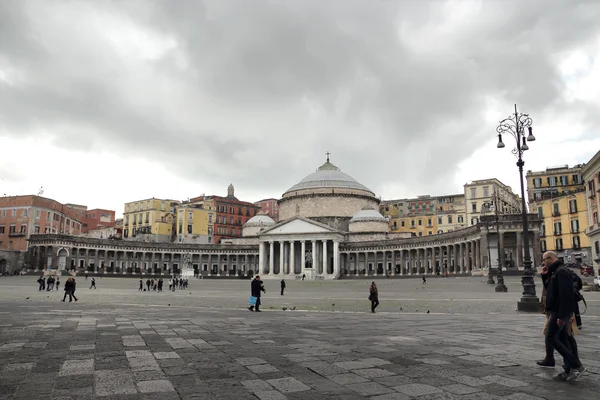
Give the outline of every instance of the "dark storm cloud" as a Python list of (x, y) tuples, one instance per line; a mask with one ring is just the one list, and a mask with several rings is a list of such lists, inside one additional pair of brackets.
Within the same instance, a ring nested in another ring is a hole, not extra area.
[[(324, 151), (332, 150), (336, 164), (370, 187), (400, 181), (423, 192), (431, 191), (432, 176), (439, 192), (455, 191), (450, 182), (458, 163), (470, 155), (482, 140), (493, 136), (495, 126), (487, 126), (483, 116), (488, 100), (506, 106), (506, 115), (515, 101), (538, 119), (550, 118), (559, 109), (570, 112), (562, 97), (565, 88), (558, 69), (559, 56), (595, 38), (600, 27), (594, 19), (600, 12), (596, 1), (515, 1), (455, 2), (452, 6), (440, 1), (320, 1), (179, 1), (79, 2), (51, 3), (16, 1), (0, 2), (0, 73), (6, 67), (24, 77), (0, 85), (0, 128), (12, 136), (38, 135), (41, 130), (52, 135), (61, 146), (89, 151), (110, 150), (125, 156), (161, 159), (169, 169), (206, 184), (234, 181), (240, 186), (284, 190), (322, 163)], [(115, 48), (127, 41), (128, 26), (173, 41), (175, 46), (134, 66)], [(597, 105), (583, 104), (583, 120), (599, 115)], [(66, 12), (74, 26), (63, 24)], [(454, 14), (469, 7), (461, 17)]]

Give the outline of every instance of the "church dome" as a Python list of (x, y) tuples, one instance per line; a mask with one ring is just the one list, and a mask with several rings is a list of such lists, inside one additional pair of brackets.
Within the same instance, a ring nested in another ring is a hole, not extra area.
[(365, 221), (385, 222), (387, 225), (388, 221), (386, 218), (376, 210), (368, 208), (365, 208), (358, 212), (351, 218), (350, 223)]
[(308, 189), (334, 189), (338, 188), (349, 189), (354, 189), (369, 192), (374, 196), (373, 192), (349, 175), (341, 171), (327, 159), (325, 163), (317, 169), (317, 171), (307, 176), (298, 183), (286, 191), (284, 195), (291, 192)]
[(258, 214), (248, 220), (244, 226), (266, 226), (275, 224), (275, 221), (267, 215)]

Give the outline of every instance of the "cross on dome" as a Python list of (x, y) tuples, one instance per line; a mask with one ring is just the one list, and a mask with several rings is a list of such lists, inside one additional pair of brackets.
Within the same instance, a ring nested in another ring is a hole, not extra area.
[(327, 157), (327, 162), (331, 161), (330, 160), (330, 157), (329, 157), (331, 153), (328, 151), (325, 153)]

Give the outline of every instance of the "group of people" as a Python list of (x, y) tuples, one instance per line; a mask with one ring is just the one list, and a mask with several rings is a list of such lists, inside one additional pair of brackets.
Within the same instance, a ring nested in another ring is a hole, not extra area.
[[(139, 279), (139, 287), (138, 291), (151, 291), (162, 292), (164, 282), (162, 278), (148, 278), (145, 283), (146, 288), (144, 288), (144, 283), (143, 279)], [(173, 278), (168, 280), (169, 290), (174, 291), (178, 288), (181, 290), (189, 288), (189, 280), (186, 278)]]
[(47, 277), (49, 278), (44, 278), (43, 274), (37, 281), (37, 282), (39, 286), (39, 291), (50, 291), (54, 290), (54, 288), (59, 291), (60, 281), (58, 276), (56, 279), (52, 276)]

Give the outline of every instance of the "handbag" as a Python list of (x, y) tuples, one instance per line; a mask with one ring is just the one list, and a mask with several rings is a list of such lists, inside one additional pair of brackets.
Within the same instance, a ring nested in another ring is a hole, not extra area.
[(257, 301), (257, 297), (253, 296), (250, 296), (249, 301), (249, 305), (253, 305), (252, 306), (256, 305)]
[(372, 295), (369, 295), (368, 298), (368, 300), (372, 300)]

